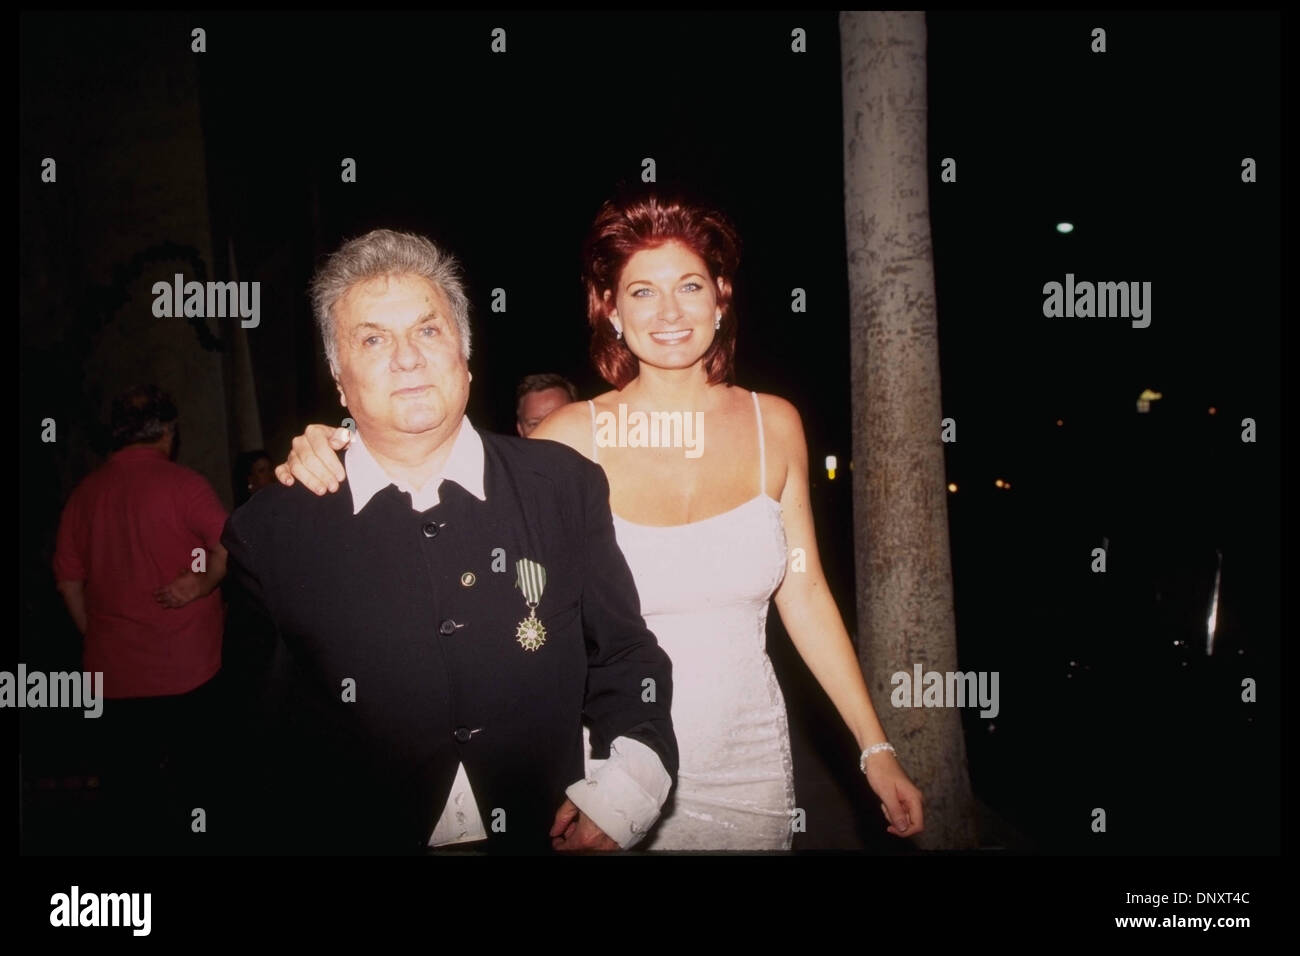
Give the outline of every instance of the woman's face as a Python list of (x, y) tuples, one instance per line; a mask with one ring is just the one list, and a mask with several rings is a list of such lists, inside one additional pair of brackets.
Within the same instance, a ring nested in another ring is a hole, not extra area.
[(620, 329), (631, 352), (643, 363), (666, 369), (687, 368), (699, 361), (712, 343), (721, 311), (718, 300), (723, 280), (715, 281), (709, 276), (707, 264), (688, 247), (676, 241), (670, 241), (658, 247), (639, 251), (631, 256), (624, 267), (614, 296), (606, 294), (607, 302), (611, 300), (610, 319), (616, 329)]

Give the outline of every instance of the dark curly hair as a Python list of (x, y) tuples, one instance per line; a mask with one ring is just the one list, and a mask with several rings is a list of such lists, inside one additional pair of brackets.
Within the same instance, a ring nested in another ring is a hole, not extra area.
[(114, 447), (119, 448), (129, 445), (159, 440), (169, 428), (177, 423), (178, 411), (171, 395), (154, 385), (149, 384), (134, 386), (124, 391), (113, 400), (111, 412), (111, 430)]

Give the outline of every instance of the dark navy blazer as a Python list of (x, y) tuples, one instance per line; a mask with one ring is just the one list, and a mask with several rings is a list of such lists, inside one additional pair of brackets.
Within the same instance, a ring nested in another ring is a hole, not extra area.
[[(449, 794), (459, 762), (463, 762), (492, 848), (516, 852), (545, 851), (548, 831), (567, 786), (583, 777), (582, 721), (590, 722), (595, 756), (607, 756), (609, 743), (623, 734), (652, 747), (675, 779), (678, 753), (670, 719), (672, 665), (641, 617), (636, 587), (615, 538), (604, 471), (573, 450), (554, 442), (483, 433), (485, 503), (451, 481), (442, 482), (438, 505), (420, 514), (412, 510), (410, 496), (389, 484), (356, 515), (345, 483), (338, 493), (318, 497), (300, 485), (267, 487), (230, 516), (222, 540), (229, 553), (229, 638), (265, 650), (249, 717), (247, 826), (263, 848), (302, 852), (419, 852), (425, 846)], [(547, 632), (545, 645), (531, 652), (520, 645), (515, 630), (529, 612), (516, 582), (516, 561), (527, 557), (546, 568), (545, 592), (536, 611)]]

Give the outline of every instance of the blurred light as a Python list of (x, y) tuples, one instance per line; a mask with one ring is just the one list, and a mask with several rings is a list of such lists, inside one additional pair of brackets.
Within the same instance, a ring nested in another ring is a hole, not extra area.
[(1073, 224), (1068, 222), (1059, 222), (1056, 226), (1057, 232), (1061, 234), (1070, 234), (1074, 229)]
[(955, 483), (949, 483), (947, 486), (947, 490), (951, 493), (956, 493), (958, 490), (958, 485)]
[(1159, 400), (1163, 397), (1161, 393), (1148, 388), (1143, 390), (1137, 400), (1137, 411), (1140, 413), (1148, 413), (1150, 409), (1150, 402)]
[(1217, 410), (1215, 406), (1211, 406), (1208, 410), (1208, 414), (1213, 415), (1217, 414)]
[(1056, 419), (1056, 424), (1058, 427), (1063, 426), (1063, 420), (1061, 419)]
[(999, 488), (1004, 488), (1005, 484), (1003, 480), (999, 478), (995, 482), (995, 486)]
[(834, 479), (837, 466), (837, 459), (834, 455), (826, 456), (825, 465), (829, 479)]
[(1206, 651), (1207, 655), (1212, 655), (1216, 636), (1222, 562), (1222, 555), (1220, 550), (1216, 549), (1217, 564), (1210, 610), (1207, 622), (1207, 644)]

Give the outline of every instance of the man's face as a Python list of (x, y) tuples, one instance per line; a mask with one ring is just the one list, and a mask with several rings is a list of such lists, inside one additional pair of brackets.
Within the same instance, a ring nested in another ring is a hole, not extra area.
[(521, 400), (517, 413), (517, 431), (521, 437), (528, 437), (552, 411), (569, 403), (569, 396), (564, 388), (554, 387), (526, 393)]
[(459, 422), (467, 403), (469, 379), (467, 364), (462, 355), (459, 332), (446, 296), (435, 284), (420, 276), (400, 275), (367, 280), (351, 287), (334, 308), (341, 396), (362, 437), (384, 435), (390, 439), (403, 434), (420, 434)]

